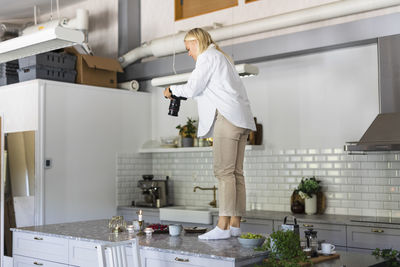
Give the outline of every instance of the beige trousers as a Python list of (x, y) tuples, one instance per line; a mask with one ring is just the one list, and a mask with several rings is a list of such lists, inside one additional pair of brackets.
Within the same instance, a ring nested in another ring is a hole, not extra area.
[(217, 111), (216, 119), (214, 127), (213, 140), (214, 168), (214, 174), (218, 180), (219, 214), (219, 216), (243, 216), (246, 209), (246, 198), (245, 183), (243, 173), (243, 164), (246, 144), (249, 131), (248, 129), (238, 127), (232, 124)]

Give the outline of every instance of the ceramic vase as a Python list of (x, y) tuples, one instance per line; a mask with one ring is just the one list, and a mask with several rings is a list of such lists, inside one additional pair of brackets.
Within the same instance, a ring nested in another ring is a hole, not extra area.
[(305, 201), (305, 213), (309, 215), (312, 215), (317, 213), (317, 198), (316, 194), (312, 194), (312, 198), (306, 198)]
[(194, 139), (191, 137), (184, 137), (182, 140), (182, 147), (193, 147)]

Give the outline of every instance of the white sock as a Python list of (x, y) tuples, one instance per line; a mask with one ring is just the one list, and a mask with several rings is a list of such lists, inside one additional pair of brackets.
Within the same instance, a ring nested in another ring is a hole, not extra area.
[(198, 236), (199, 239), (207, 239), (205, 240), (214, 239), (227, 239), (231, 237), (230, 230), (223, 230), (216, 226), (215, 228), (208, 232), (204, 234)]
[(236, 227), (230, 226), (230, 230), (231, 236), (235, 237), (239, 237), (240, 236), (242, 232), (241, 229)]

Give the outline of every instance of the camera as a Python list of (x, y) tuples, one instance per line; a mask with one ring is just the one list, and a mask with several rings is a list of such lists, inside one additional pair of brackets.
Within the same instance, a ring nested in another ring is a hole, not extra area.
[(179, 108), (180, 108), (180, 104), (181, 100), (187, 100), (187, 98), (183, 97), (178, 97), (174, 95), (171, 95), (172, 98), (170, 102), (168, 115), (173, 116), (178, 116)]

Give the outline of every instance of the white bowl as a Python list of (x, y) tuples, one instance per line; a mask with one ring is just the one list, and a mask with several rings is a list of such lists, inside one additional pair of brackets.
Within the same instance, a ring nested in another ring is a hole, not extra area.
[(252, 239), (240, 238), (239, 236), (238, 240), (240, 244), (244, 247), (248, 248), (252, 248), (261, 246), (264, 242), (265, 241), (265, 237), (257, 239)]

